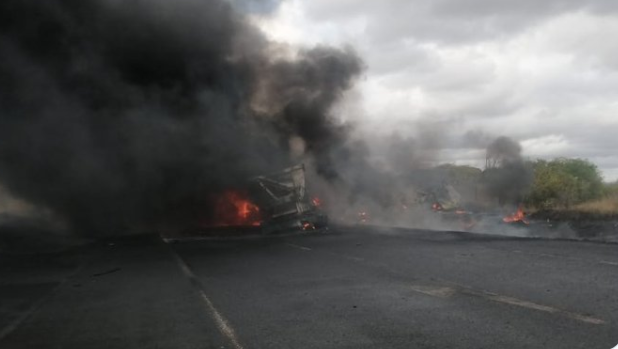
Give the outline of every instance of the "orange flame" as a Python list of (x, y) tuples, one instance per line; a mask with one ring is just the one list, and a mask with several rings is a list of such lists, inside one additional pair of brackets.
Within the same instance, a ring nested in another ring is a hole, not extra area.
[(316, 229), (314, 225), (312, 223), (308, 222), (304, 222), (302, 225), (302, 229), (305, 230), (314, 230)]
[(314, 197), (312, 200), (313, 205), (316, 207), (321, 207), (322, 203), (322, 202), (318, 197)]
[(529, 223), (525, 218), (525, 212), (524, 212), (522, 207), (520, 206), (516, 212), (514, 214), (504, 217), (503, 220), (506, 223), (510, 223), (521, 222), (525, 224), (529, 224)]
[(216, 226), (260, 226), (262, 221), (259, 207), (250, 201), (246, 195), (237, 191), (230, 190), (223, 193), (217, 200), (216, 208), (215, 210)]
[(368, 213), (364, 211), (362, 211), (358, 213), (359, 220), (361, 224), (366, 224), (369, 218)]

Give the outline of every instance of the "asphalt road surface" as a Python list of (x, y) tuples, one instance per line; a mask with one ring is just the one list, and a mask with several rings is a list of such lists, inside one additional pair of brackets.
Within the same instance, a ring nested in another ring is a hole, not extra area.
[(413, 231), (359, 227), (332, 229), (329, 233), (275, 238), (226, 241), (183, 241), (167, 244), (152, 236), (102, 243), (61, 254), (41, 256), (0, 257), (0, 349), (25, 348), (397, 348), (613, 348), (618, 342), (618, 245), (582, 242), (531, 240), (443, 232)]

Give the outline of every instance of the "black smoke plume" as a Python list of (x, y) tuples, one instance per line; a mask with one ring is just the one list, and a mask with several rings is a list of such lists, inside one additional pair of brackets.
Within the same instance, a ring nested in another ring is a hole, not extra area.
[(507, 137), (501, 136), (488, 145), (486, 157), (486, 168), (483, 174), (483, 178), (490, 194), (498, 199), (499, 204), (503, 205), (507, 204), (516, 205), (522, 202), (524, 194), (529, 187), (532, 181), (532, 169), (524, 160), (521, 154), (522, 149), (519, 143), (512, 139)]
[(253, 175), (281, 168), (289, 163), (289, 141), (292, 137), (303, 140), (307, 153), (315, 159), (318, 172), (330, 178), (338, 176), (332, 157), (344, 158), (347, 127), (336, 123), (329, 113), (333, 106), (362, 70), (362, 64), (354, 52), (326, 47), (300, 50), (290, 59), (223, 0), (2, 0), (0, 5), (0, 182), (14, 195), (51, 210), (69, 222), (72, 229), (81, 234), (112, 234), (128, 229), (146, 229), (161, 224), (186, 226), (212, 218), (212, 196), (224, 188), (237, 185)]

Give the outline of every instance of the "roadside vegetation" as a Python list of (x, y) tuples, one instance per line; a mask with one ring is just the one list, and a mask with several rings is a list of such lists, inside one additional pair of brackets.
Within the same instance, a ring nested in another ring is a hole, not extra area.
[[(609, 183), (604, 181), (597, 166), (588, 160), (575, 158), (559, 158), (551, 160), (524, 161), (521, 165), (526, 170), (511, 171), (511, 168), (490, 168), (483, 171), (477, 168), (468, 166), (444, 165), (437, 168), (447, 173), (448, 182), (452, 184), (463, 193), (466, 187), (477, 188), (472, 201), (475, 206), (489, 208), (517, 202), (522, 203), (527, 213), (539, 213), (543, 216), (554, 217), (589, 217), (593, 218), (618, 217), (618, 181)], [(501, 171), (510, 173), (508, 176), (501, 175)], [(500, 195), (506, 196), (508, 200), (501, 200)], [(493, 187), (498, 187), (502, 190), (492, 190)], [(477, 195), (485, 190), (486, 195)], [(514, 193), (509, 193), (508, 189), (514, 189)], [(523, 186), (527, 189), (519, 191)]]
[(534, 178), (531, 186), (525, 197), (524, 202), (529, 209), (541, 211), (554, 211), (563, 216), (569, 215), (576, 216), (589, 216), (598, 217), (618, 215), (618, 182), (605, 183), (596, 165), (586, 159), (574, 159), (560, 158), (549, 161), (545, 160), (538, 160), (531, 163)]

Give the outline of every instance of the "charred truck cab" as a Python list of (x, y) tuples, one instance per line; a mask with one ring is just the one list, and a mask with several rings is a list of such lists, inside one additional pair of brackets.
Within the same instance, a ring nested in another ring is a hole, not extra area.
[(263, 215), (262, 232), (266, 234), (295, 230), (327, 230), (328, 220), (327, 216), (319, 206), (319, 201), (312, 200), (306, 188), (305, 170), (304, 165), (298, 165), (273, 174), (255, 177), (250, 184), (250, 192), (251, 196), (259, 207)]

